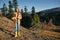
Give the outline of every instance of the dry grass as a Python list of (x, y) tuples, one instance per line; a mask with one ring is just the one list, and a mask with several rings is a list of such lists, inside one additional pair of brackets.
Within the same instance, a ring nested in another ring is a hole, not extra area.
[[(60, 33), (51, 32), (51, 31), (45, 31), (45, 30), (44, 31), (42, 30), (42, 32), (40, 32), (41, 30), (38, 31), (38, 30), (34, 30), (33, 32), (32, 30), (29, 30), (21, 26), (20, 31), (21, 31), (21, 35), (23, 36), (16, 38), (14, 37), (14, 30), (15, 30), (15, 28), (13, 22), (11, 20), (8, 19), (6, 17), (0, 16), (0, 40), (20, 40), (21, 39), (21, 40), (45, 40), (45, 38), (47, 38), (48, 36), (53, 36), (52, 38), (49, 37), (49, 39), (46, 39), (46, 40), (49, 40), (52, 39), (53, 40), (53, 37), (57, 37), (58, 38), (58, 37), (60, 38), (59, 36), (60, 36)], [(47, 37), (44, 37), (44, 38), (43, 37), (41, 37), (41, 35), (47, 35)], [(38, 33), (39, 32), (39, 34)], [(59, 34), (57, 35), (57, 34)], [(54, 40), (56, 40), (54, 39)]]
[(60, 33), (51, 31), (44, 30), (40, 32), (41, 35), (45, 35), (57, 38), (60, 38)]
[(16, 37), (14, 37), (15, 33), (14, 35), (15, 29), (13, 22), (5, 17), (1, 16), (0, 17), (0, 40), (38, 40), (38, 38), (36, 38), (36, 35), (37, 37), (38, 35), (40, 40), (42, 40), (42, 38), (40, 38), (40, 36), (37, 34), (33, 32), (32, 32), (29, 30), (21, 26), (20, 28), (21, 36), (21, 37), (14, 38)]

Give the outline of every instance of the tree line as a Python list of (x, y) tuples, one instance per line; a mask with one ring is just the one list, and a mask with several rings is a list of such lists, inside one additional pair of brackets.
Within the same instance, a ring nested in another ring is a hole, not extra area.
[[(33, 9), (31, 10), (31, 14), (29, 14), (27, 7), (26, 5), (24, 8), (24, 12), (22, 8), (21, 11), (23, 17), (21, 21), (21, 25), (23, 25), (25, 27), (29, 28), (30, 27), (32, 26), (30, 25), (35, 25), (36, 23), (40, 23), (40, 21), (39, 17), (36, 13), (35, 11), (35, 7), (34, 6), (30, 9)], [(7, 7), (5, 3), (4, 3), (2, 8), (1, 9), (2, 15), (12, 20), (13, 14), (14, 11), (17, 6), (18, 8), (18, 4), (17, 0), (15, 0), (7, 2), (9, 3), (8, 8)], [(29, 27), (27, 27), (27, 26), (28, 26)]]

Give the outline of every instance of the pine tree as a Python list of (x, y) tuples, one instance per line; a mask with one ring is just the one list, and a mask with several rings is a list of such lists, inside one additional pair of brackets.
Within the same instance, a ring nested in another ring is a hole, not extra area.
[(1, 8), (2, 15), (6, 16), (7, 12), (7, 8), (4, 2), (3, 6), (2, 10)]
[(18, 6), (17, 0), (13, 0), (13, 4), (15, 10), (16, 6), (17, 8)]
[(41, 22), (40, 21), (39, 16), (35, 13), (32, 19), (32, 24), (36, 24)]
[(39, 17), (37, 13), (36, 15), (35, 8), (33, 5), (32, 10), (32, 15), (31, 13), (32, 17), (32, 25), (38, 23), (40, 23)]
[(31, 14), (32, 18), (33, 19), (35, 12), (35, 7), (33, 5), (31, 13), (33, 14)]
[[(32, 21), (31, 25), (34, 25), (32, 26), (33, 30), (35, 30), (39, 29), (40, 30), (41, 29), (41, 25), (39, 24), (41, 24), (40, 19), (38, 15), (35, 11), (35, 7), (33, 5), (32, 9), (31, 14), (32, 12), (31, 17), (32, 15)], [(33, 27), (34, 27), (34, 28), (33, 29)]]
[(23, 9), (21, 9), (21, 13), (23, 13)]
[(32, 9), (31, 14), (32, 12), (32, 19), (35, 13), (35, 7), (33, 5)]
[(9, 12), (7, 16), (10, 20), (13, 16), (13, 7), (11, 1), (9, 1), (9, 11), (7, 12)]
[(32, 14), (36, 13), (35, 12), (35, 7), (33, 5), (32, 10)]
[(27, 7), (26, 5), (24, 9), (25, 13), (27, 13)]

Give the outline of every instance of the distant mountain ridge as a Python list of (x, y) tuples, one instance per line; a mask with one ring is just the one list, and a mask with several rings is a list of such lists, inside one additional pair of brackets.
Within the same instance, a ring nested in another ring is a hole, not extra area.
[(59, 12), (60, 11), (60, 7), (56, 7), (56, 8), (47, 9), (45, 10), (39, 12), (46, 13), (57, 12)]

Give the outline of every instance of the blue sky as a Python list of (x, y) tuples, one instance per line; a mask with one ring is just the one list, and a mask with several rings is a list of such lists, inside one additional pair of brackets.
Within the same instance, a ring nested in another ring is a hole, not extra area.
[[(34, 6), (37, 12), (38, 11), (44, 10), (57, 7), (60, 7), (60, 0), (18, 0), (18, 5), (20, 6), (17, 6), (21, 9), (24, 9), (25, 4), (26, 5), (28, 9), (28, 11), (31, 11), (32, 6)], [(4, 3), (5, 3), (8, 8), (8, 1), (10, 0), (0, 0), (0, 9), (2, 7)], [(12, 1), (13, 0), (11, 0), (11, 1)]]

